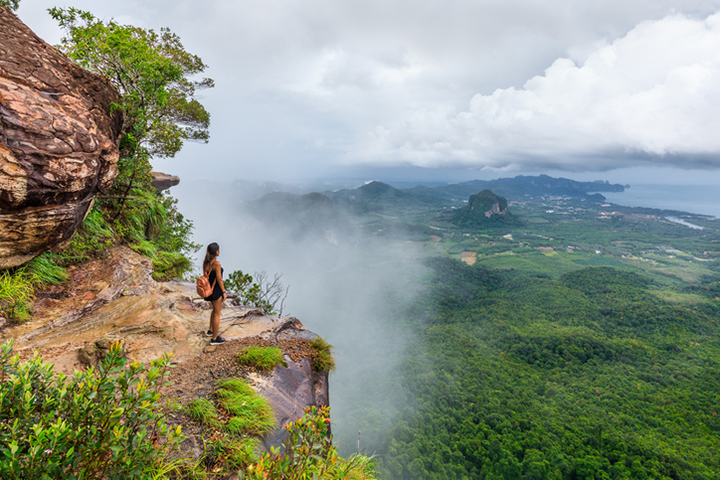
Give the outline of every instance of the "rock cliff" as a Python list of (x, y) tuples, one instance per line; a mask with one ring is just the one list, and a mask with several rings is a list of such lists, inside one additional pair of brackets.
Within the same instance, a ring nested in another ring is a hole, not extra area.
[(111, 105), (119, 96), (106, 79), (85, 71), (38, 37), (6, 8), (0, 8), (0, 269), (22, 264), (42, 252), (70, 238), (83, 219), (98, 192), (109, 186), (116, 175), (118, 155), (117, 140), (121, 123), (120, 115), (111, 115)]
[[(210, 316), (209, 303), (197, 297), (194, 284), (182, 282), (156, 283), (151, 277), (152, 268), (150, 260), (125, 247), (113, 247), (103, 259), (69, 268), (70, 279), (66, 284), (51, 287), (38, 293), (31, 321), (25, 324), (0, 328), (0, 344), (13, 338), (15, 351), (25, 360), (37, 351), (44, 359), (54, 364), (56, 372), (68, 373), (95, 364), (113, 341), (123, 340), (126, 357), (144, 362), (160, 357), (163, 352), (174, 352), (173, 362), (175, 366), (170, 377), (174, 385), (166, 389), (165, 394), (183, 404), (212, 394), (217, 380), (229, 376), (245, 376), (259, 393), (269, 400), (275, 412), (278, 426), (299, 418), (307, 405), (328, 405), (327, 373), (313, 371), (310, 363), (308, 341), (316, 336), (293, 317), (267, 317), (259, 309), (237, 305), (227, 300), (220, 320), (220, 332), (229, 342), (219, 346), (209, 346), (209, 338), (205, 336)], [(240, 375), (240, 367), (234, 357), (242, 348), (253, 344), (278, 346), (283, 350), (287, 367), (279, 367), (269, 373), (252, 372)], [(280, 445), (286, 430), (279, 428), (265, 438), (265, 446)]]
[(476, 194), (471, 195), (466, 206), (452, 213), (452, 218), (453, 222), (459, 225), (481, 225), (489, 222), (512, 223), (514, 220), (507, 207), (507, 201), (504, 197), (497, 195), (489, 190), (484, 190)]

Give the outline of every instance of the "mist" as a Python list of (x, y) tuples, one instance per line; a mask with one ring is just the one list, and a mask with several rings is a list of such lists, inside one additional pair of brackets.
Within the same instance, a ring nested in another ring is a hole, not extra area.
[(282, 283), (290, 287), (282, 315), (297, 317), (310, 330), (326, 339), (333, 345), (337, 369), (330, 376), (330, 395), (335, 443), (345, 455), (358, 450), (358, 432), (360, 450), (370, 454), (383, 448), (393, 418), (399, 407), (408, 400), (398, 381), (402, 358), (409, 334), (402, 326), (409, 307), (420, 293), (421, 280), (429, 271), (418, 261), (422, 247), (403, 241), (366, 235), (351, 227), (352, 235), (336, 240), (336, 232), (299, 232), (291, 226), (272, 218), (258, 219), (248, 213), (247, 203), (280, 186), (270, 185), (265, 187), (237, 182), (184, 181), (170, 192), (178, 201), (178, 209), (195, 223), (194, 241), (204, 246), (195, 256), (198, 273), (207, 243), (216, 242), (220, 244), (220, 258), (226, 276), (237, 269), (252, 274), (263, 271), (272, 278), (276, 272), (282, 274)]

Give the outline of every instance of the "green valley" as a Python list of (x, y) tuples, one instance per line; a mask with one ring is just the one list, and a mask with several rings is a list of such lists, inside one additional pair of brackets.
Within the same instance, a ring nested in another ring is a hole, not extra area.
[[(430, 271), (421, 296), (399, 322), (412, 334), (401, 367), (392, 380), (402, 386), (396, 401), (401, 405), (392, 421), (363, 427), (370, 448), (376, 450), (383, 478), (402, 479), (484, 478), (489, 479), (580, 479), (623, 478), (702, 479), (720, 478), (720, 221), (705, 216), (617, 206), (584, 196), (529, 196), (507, 199), (508, 218), (494, 213), (469, 222), (463, 208), (391, 218), (364, 210), (361, 224), (366, 233), (420, 244)], [(692, 228), (667, 218), (673, 216), (702, 228)], [(365, 418), (383, 417), (369, 407)]]

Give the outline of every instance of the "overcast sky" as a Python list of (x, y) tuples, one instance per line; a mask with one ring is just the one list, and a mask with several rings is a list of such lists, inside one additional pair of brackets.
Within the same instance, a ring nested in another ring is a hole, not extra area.
[(200, 0), (78, 0), (67, 4), (52, 0), (23, 0), (17, 15), (47, 42), (58, 43), (62, 34), (45, 10), (52, 6), (73, 6), (91, 11), (96, 16), (146, 28), (168, 27), (182, 38), (187, 49), (203, 58), (217, 87), (201, 93), (201, 101), (212, 114), (211, 141), (206, 145), (189, 144), (175, 159), (155, 161), (155, 167), (184, 178), (273, 180), (286, 181), (324, 177), (398, 179), (405, 176), (421, 179), (471, 179), (541, 172), (581, 179), (720, 183), (720, 0), (442, 0)]

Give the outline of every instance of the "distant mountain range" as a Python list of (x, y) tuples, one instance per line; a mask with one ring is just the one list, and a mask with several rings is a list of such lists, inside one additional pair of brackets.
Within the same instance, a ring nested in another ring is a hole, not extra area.
[(381, 182), (373, 181), (354, 189), (344, 189), (334, 192), (325, 192), (339, 210), (356, 215), (360, 215), (372, 213), (389, 215), (394, 216), (419, 214), (434, 210), (439, 210), (452, 207), (453, 202), (438, 196), (400, 190)]
[[(333, 243), (347, 241), (356, 236), (349, 217), (363, 217), (367, 219), (422, 215), (445, 212), (442, 216), (454, 223), (464, 224), (481, 222), (504, 223), (517, 221), (509, 214), (505, 215), (508, 200), (520, 200), (525, 197), (566, 196), (585, 199), (591, 202), (603, 202), (605, 198), (597, 192), (606, 191), (619, 192), (624, 190), (624, 186), (601, 181), (591, 182), (581, 182), (542, 175), (538, 176), (520, 176), (489, 181), (478, 180), (457, 184), (431, 187), (419, 186), (406, 189), (399, 189), (378, 181), (369, 182), (356, 188), (301, 195), (285, 192), (269, 193), (256, 200), (243, 202), (243, 207), (257, 219), (264, 223), (288, 229), (296, 236), (319, 235), (331, 239)], [(253, 185), (247, 182), (236, 182), (236, 186), (248, 193), (264, 191), (269, 185)], [(498, 210), (491, 215), (484, 215), (494, 208)]]
[[(527, 195), (533, 197), (550, 195), (555, 196), (586, 197), (595, 192), (622, 192), (626, 188), (622, 185), (609, 183), (605, 181), (581, 182), (563, 178), (554, 178), (546, 175), (532, 176), (521, 176), (511, 178), (504, 178), (487, 181), (481, 180), (475, 180), (464, 183), (432, 187), (418, 186), (404, 190), (405, 192), (419, 195), (434, 196), (455, 202), (467, 200), (470, 195), (477, 193), (481, 190), (488, 189), (511, 200), (518, 200)], [(593, 197), (599, 200), (598, 196)]]

